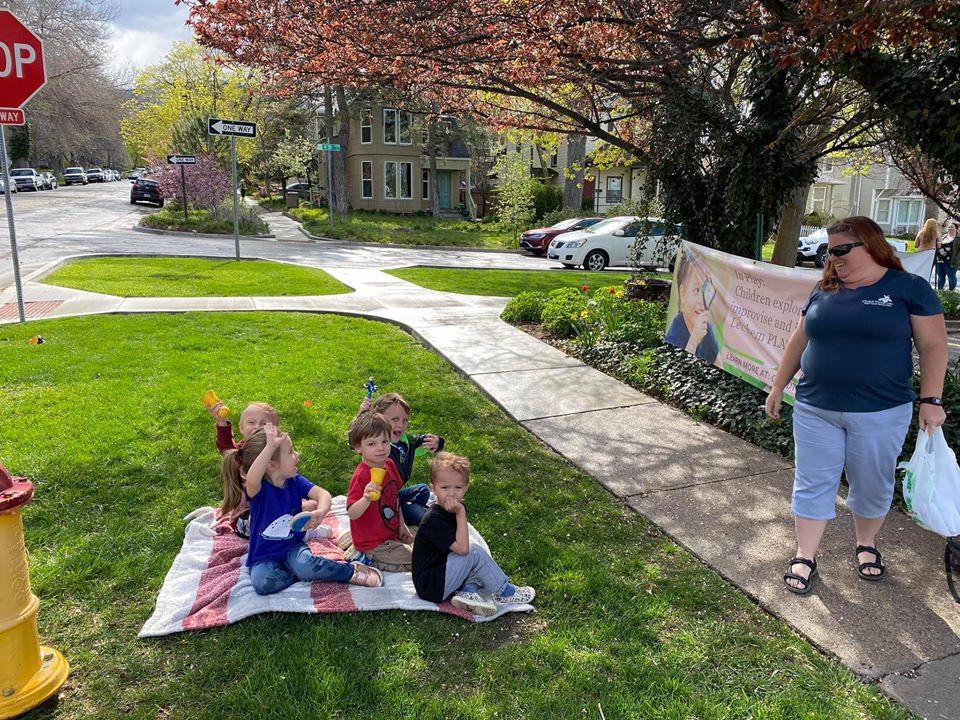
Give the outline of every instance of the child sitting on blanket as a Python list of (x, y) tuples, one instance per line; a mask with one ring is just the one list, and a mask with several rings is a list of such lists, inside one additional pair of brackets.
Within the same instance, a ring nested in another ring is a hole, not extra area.
[(260, 596), (276, 593), (300, 580), (341, 582), (370, 587), (382, 586), (382, 576), (376, 569), (357, 563), (338, 562), (314, 555), (304, 541), (305, 532), (292, 532), (290, 525), (291, 517), (301, 512), (301, 502), (307, 497), (318, 504), (307, 526), (308, 530), (318, 527), (331, 506), (331, 495), (298, 473), (298, 454), (293, 449), (289, 436), (279, 431), (273, 423), (267, 423), (263, 429), (253, 432), (239, 449), (226, 450), (222, 458), (221, 481), (225, 493), (224, 510), (233, 510), (244, 496), (250, 507), (250, 544), (246, 562), (254, 589)]
[[(242, 438), (235, 442), (230, 421), (219, 417), (218, 412), (224, 405), (221, 401), (206, 409), (216, 422), (216, 446), (222, 457), (228, 450), (241, 448), (252, 433), (263, 428), (269, 423), (280, 425), (277, 411), (267, 403), (259, 402), (250, 403), (241, 414), (238, 425)], [(230, 526), (239, 537), (249, 538), (249, 510), (245, 500), (241, 494), (240, 505), (231, 513)], [(302, 511), (313, 511), (318, 507), (312, 500), (305, 500), (302, 506)], [(227, 513), (221, 505), (221, 514)]]
[[(528, 604), (536, 597), (533, 587), (515, 587), (489, 554), (479, 546), (470, 544), (466, 511), (463, 500), (469, 484), (469, 459), (447, 452), (440, 452), (430, 464), (430, 488), (438, 498), (420, 524), (414, 544), (412, 577), (416, 592), (422, 599), (439, 603), (452, 596), (451, 603), (456, 607), (484, 616), (496, 615), (499, 605)], [(492, 601), (480, 594), (481, 589), (492, 595)]]
[[(407, 430), (411, 410), (410, 406), (399, 393), (393, 392), (379, 396), (373, 403), (365, 397), (357, 415), (370, 411), (383, 415), (391, 426), (391, 444), (390, 457), (396, 466), (404, 484), (408, 483), (411, 477), (415, 458), (420, 452), (421, 447), (433, 454), (440, 451), (444, 448), (444, 438), (432, 434), (416, 435), (408, 435)], [(423, 483), (403, 487), (399, 493), (399, 502), (405, 522), (409, 525), (419, 525), (426, 511), (430, 496), (429, 488)]]
[[(359, 552), (361, 560), (389, 572), (408, 572), (411, 568), (412, 543), (413, 538), (400, 512), (398, 495), (403, 483), (396, 466), (390, 458), (390, 424), (383, 416), (372, 412), (359, 414), (351, 423), (348, 432), (349, 445), (362, 457), (351, 479), (347, 495), (347, 513), (350, 519), (350, 534), (353, 546)], [(383, 469), (382, 483), (378, 484), (372, 481), (371, 468)]]

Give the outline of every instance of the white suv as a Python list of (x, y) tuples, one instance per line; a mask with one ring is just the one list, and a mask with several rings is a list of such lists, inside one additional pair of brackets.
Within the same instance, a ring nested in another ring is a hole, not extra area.
[(38, 191), (42, 190), (44, 185), (43, 180), (38, 172), (32, 168), (17, 168), (10, 171), (11, 180), (16, 184), (18, 190), (22, 191), (25, 190)]
[(635, 244), (640, 243), (634, 260), (639, 267), (662, 268), (671, 267), (676, 257), (680, 234), (680, 226), (670, 226), (670, 234), (666, 233), (667, 224), (660, 218), (642, 218), (635, 216), (619, 216), (607, 219), (583, 231), (566, 233), (551, 241), (547, 251), (547, 259), (558, 260), (568, 269), (582, 264), (584, 270), (599, 271), (609, 266), (627, 266), (631, 259), (631, 250)]

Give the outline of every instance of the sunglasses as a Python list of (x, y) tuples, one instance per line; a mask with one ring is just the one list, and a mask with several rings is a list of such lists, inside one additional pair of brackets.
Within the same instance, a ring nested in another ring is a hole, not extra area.
[(834, 257), (840, 257), (845, 255), (852, 251), (853, 249), (864, 245), (864, 242), (854, 242), (836, 245), (828, 248), (827, 252)]

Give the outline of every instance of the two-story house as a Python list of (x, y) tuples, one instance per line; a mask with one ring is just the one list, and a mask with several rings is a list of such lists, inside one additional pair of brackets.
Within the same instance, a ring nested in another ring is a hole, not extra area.
[[(427, 132), (422, 115), (400, 108), (371, 103), (361, 107), (359, 113), (351, 113), (350, 144), (345, 148), (348, 186), (348, 204), (355, 209), (384, 211), (403, 214), (432, 210), (429, 158), (426, 153)], [(445, 143), (437, 157), (437, 193), (441, 212), (453, 213), (461, 203), (471, 209), (472, 201), (467, 190), (470, 178), (470, 156), (465, 144)], [(325, 179), (327, 170), (323, 167), (321, 177)]]

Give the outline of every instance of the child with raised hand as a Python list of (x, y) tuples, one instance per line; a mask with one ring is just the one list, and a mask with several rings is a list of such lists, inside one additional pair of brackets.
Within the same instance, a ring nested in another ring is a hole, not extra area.
[[(407, 433), (411, 411), (410, 404), (398, 393), (392, 392), (380, 396), (372, 402), (365, 398), (361, 404), (359, 413), (370, 411), (383, 415), (390, 425), (391, 431), (390, 440), (391, 444), (390, 457), (396, 466), (404, 484), (408, 483), (412, 474), (414, 461), (421, 447), (433, 454), (442, 450), (444, 446), (444, 438), (431, 434), (411, 435)], [(409, 525), (419, 525), (426, 511), (430, 496), (430, 491), (426, 484), (419, 483), (401, 488), (399, 495), (399, 501), (405, 522)]]
[[(453, 605), (479, 615), (488, 616), (496, 614), (499, 605), (528, 604), (536, 597), (533, 587), (515, 587), (487, 551), (469, 541), (467, 516), (463, 498), (468, 488), (470, 464), (468, 458), (441, 451), (430, 463), (430, 487), (438, 499), (423, 518), (414, 541), (412, 577), (416, 592), (422, 599), (438, 603), (450, 598)], [(492, 601), (482, 596), (481, 590), (492, 595)]]
[(264, 428), (251, 434), (241, 448), (228, 450), (222, 457), (221, 482), (224, 493), (224, 510), (229, 512), (244, 496), (250, 507), (250, 544), (246, 562), (254, 589), (261, 596), (281, 591), (299, 580), (340, 582), (379, 588), (383, 578), (377, 570), (358, 563), (348, 564), (313, 555), (304, 541), (305, 532), (292, 532), (289, 522), (293, 516), (300, 513), (302, 500), (308, 498), (318, 503), (305, 529), (317, 528), (331, 507), (331, 496), (327, 491), (313, 484), (297, 472), (298, 457), (288, 435), (279, 431), (274, 424), (268, 423)]
[[(216, 422), (216, 446), (221, 455), (232, 449), (239, 449), (253, 433), (264, 428), (268, 423), (279, 426), (278, 412), (270, 405), (262, 402), (251, 402), (241, 414), (238, 425), (241, 435), (240, 441), (235, 441), (230, 421), (218, 416), (218, 412), (225, 405), (219, 401), (206, 409)], [(249, 537), (249, 509), (241, 493), (240, 503), (231, 514), (230, 525), (238, 536), (245, 538)], [(305, 500), (301, 511), (310, 512), (316, 509), (317, 505), (309, 500)]]
[[(388, 572), (408, 572), (411, 568), (412, 543), (413, 538), (400, 512), (398, 495), (403, 483), (396, 466), (390, 458), (390, 425), (383, 416), (372, 412), (358, 414), (348, 428), (348, 443), (362, 457), (351, 479), (347, 495), (347, 513), (350, 519), (350, 536), (354, 548), (372, 565)], [(381, 484), (373, 482), (372, 469), (383, 470)]]

